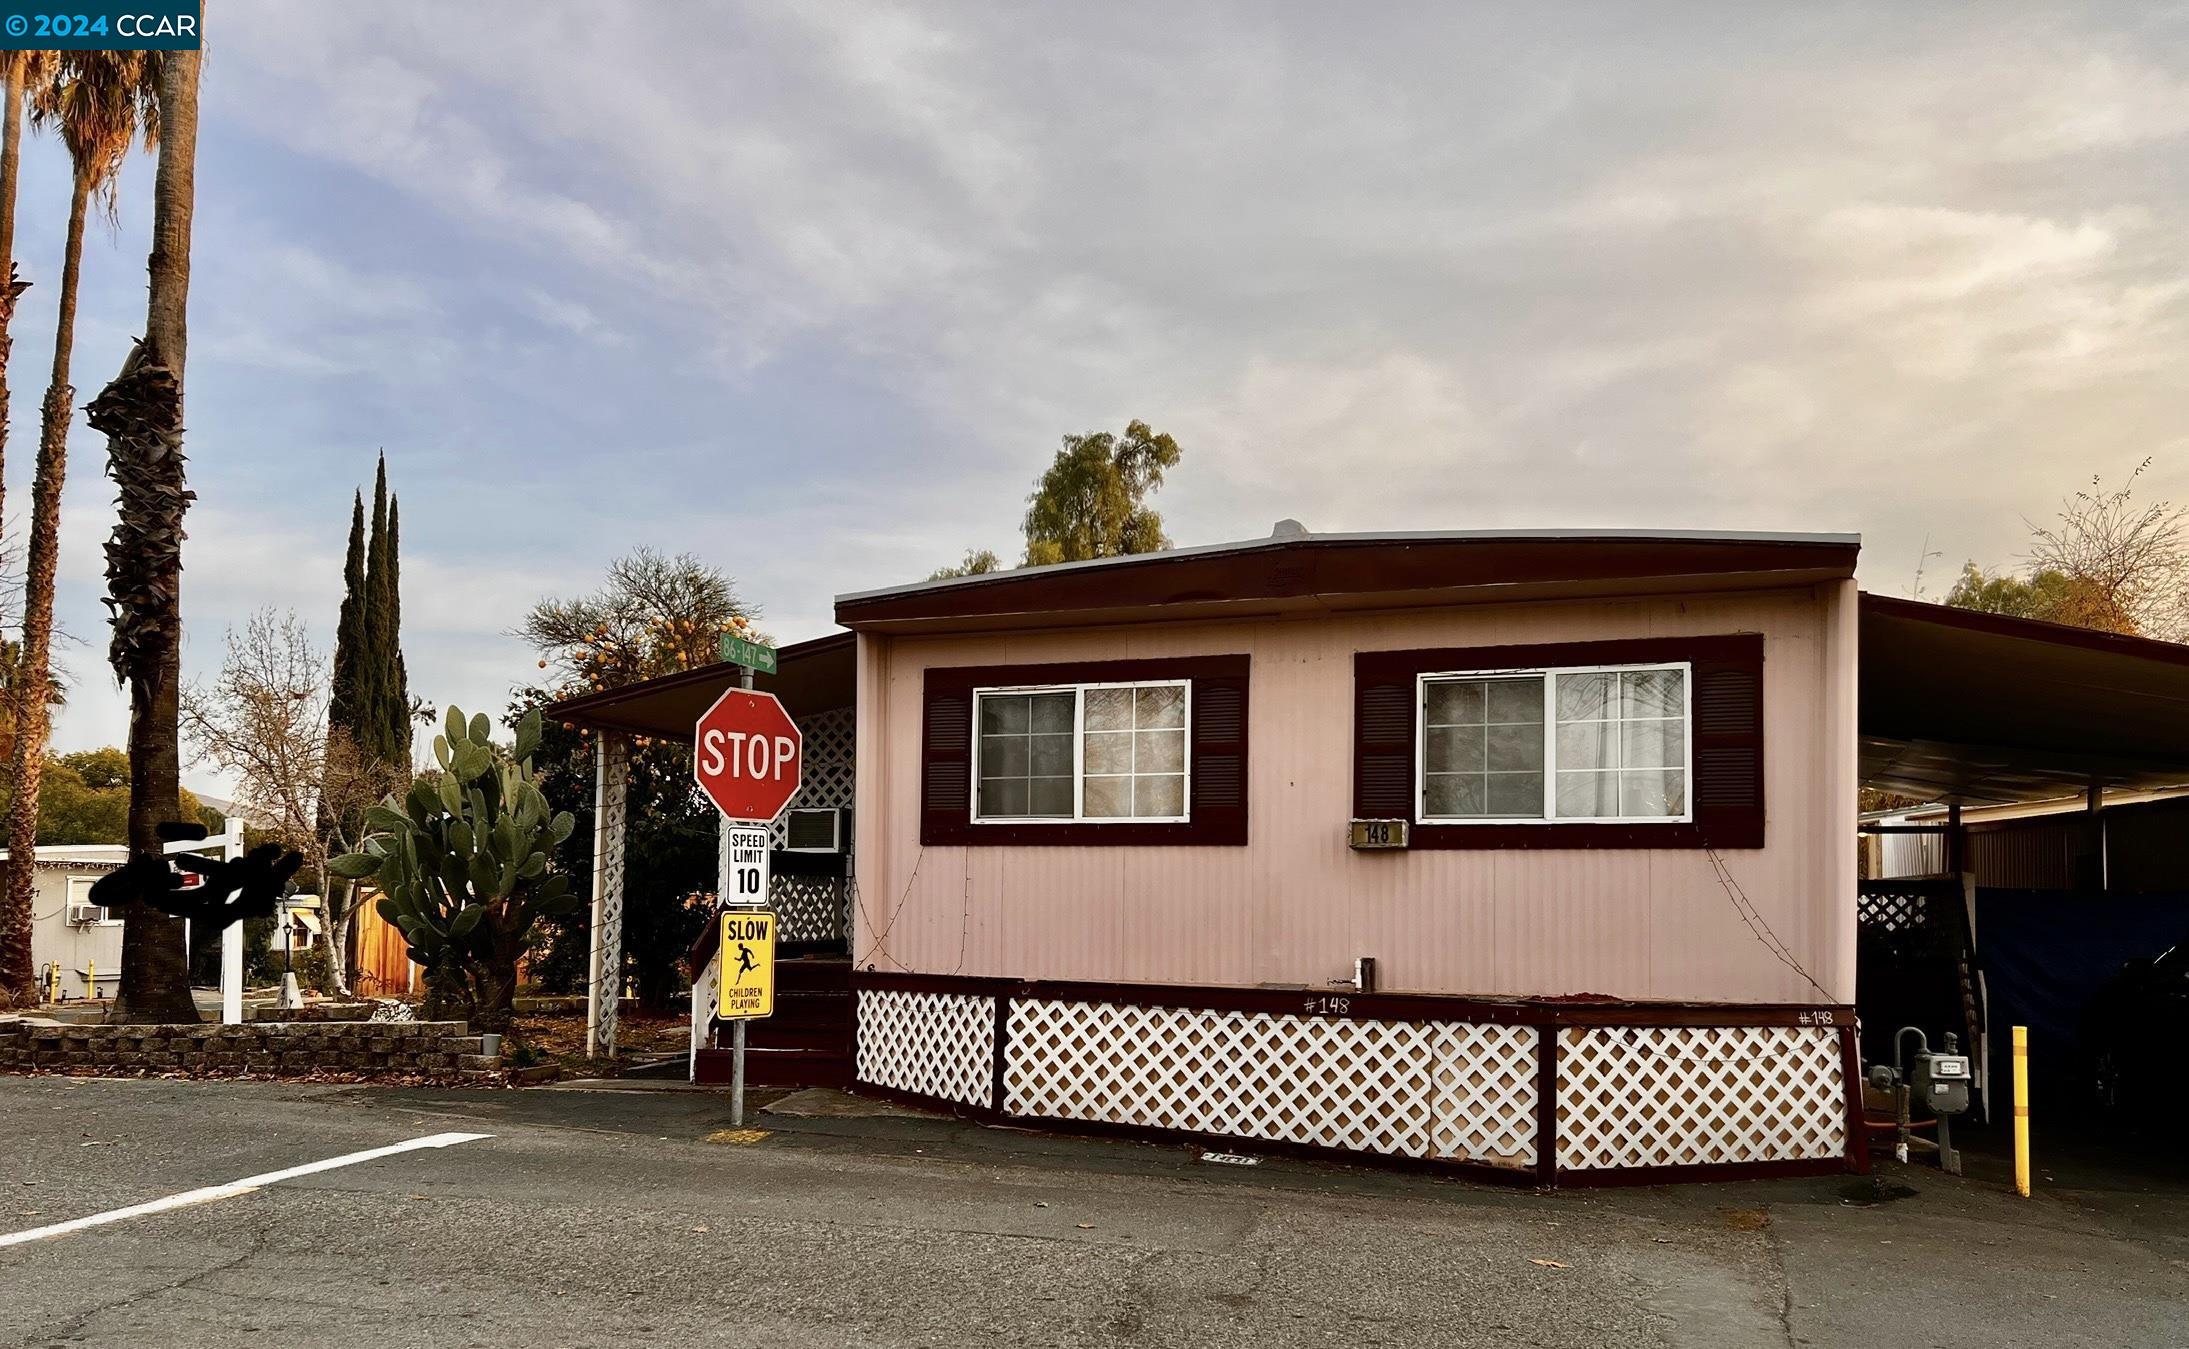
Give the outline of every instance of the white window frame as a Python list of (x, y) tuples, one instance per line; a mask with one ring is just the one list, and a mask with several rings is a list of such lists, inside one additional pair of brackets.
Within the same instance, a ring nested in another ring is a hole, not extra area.
[[(974, 825), (1081, 824), (1093, 826), (1123, 824), (1190, 823), (1193, 761), (1192, 679), (1165, 678), (1148, 680), (975, 687), (972, 700), (972, 745), (969, 817)], [(1168, 816), (1113, 816), (1091, 817), (1084, 814), (1084, 695), (1094, 690), (1156, 688), (1180, 688), (1184, 700), (1182, 732), (1184, 755), (1182, 785), (1184, 813)], [(984, 697), (1068, 693), (1074, 694), (1072, 740), (1073, 814), (1067, 815), (988, 816), (980, 813), (981, 764), (981, 704)]]
[[(1415, 678), (1415, 781), (1413, 785), (1416, 822), (1435, 826), (1601, 824), (1649, 826), (1693, 823), (1694, 815), (1694, 731), (1692, 703), (1694, 681), (1692, 661), (1672, 661), (1617, 664), (1423, 672)], [(1675, 816), (1561, 816), (1556, 814), (1557, 732), (1555, 691), (1557, 676), (1673, 670), (1681, 673), (1681, 707), (1685, 812)], [(1426, 792), (1429, 769), (1426, 761), (1427, 695), (1429, 684), (1450, 680), (1521, 678), (1539, 678), (1544, 705), (1543, 812), (1540, 816), (1433, 816), (1426, 812)]]

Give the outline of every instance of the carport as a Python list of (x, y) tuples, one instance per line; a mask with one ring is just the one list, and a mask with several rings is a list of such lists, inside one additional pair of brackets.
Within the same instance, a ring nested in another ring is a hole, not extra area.
[[(776, 672), (755, 672), (754, 687), (777, 695), (805, 738), (803, 783), (790, 808), (774, 823), (771, 905), (778, 913), (784, 959), (778, 965), (778, 1013), (751, 1033), (749, 1073), (753, 1082), (830, 1083), (847, 1076), (850, 1033), (848, 937), (854, 891), (848, 829), (853, 796), (855, 638), (847, 631), (779, 648)], [(596, 798), (588, 1001), (588, 1052), (613, 1056), (616, 1043), (615, 981), (602, 972), (620, 970), (623, 928), (626, 788), (631, 742), (650, 738), (689, 745), (697, 719), (723, 692), (739, 684), (743, 667), (719, 663), (556, 703), (545, 714), (595, 733)], [(791, 817), (806, 812), (835, 813), (834, 847), (788, 836)], [(693, 1071), (700, 1080), (712, 1080), (718, 1067), (725, 1074), (702, 1017), (694, 1024)], [(702, 966), (712, 947), (698, 955)]]
[[(1915, 825), (1865, 824), (1869, 833), (1919, 833), (1937, 838), (1935, 875), (1864, 880), (1858, 902), (1858, 1007), (1863, 1015), (1865, 1057), (1890, 1056), (1890, 1035), (1903, 1023), (1959, 1032), (1983, 1062), (1995, 1035), (2007, 1024), (2031, 1025), (2034, 1062), (2066, 1075), (2081, 1057), (2082, 1007), (2125, 963), (2189, 938), (2189, 883), (2167, 894), (2108, 895), (2101, 810), (2109, 793), (2149, 791), (2189, 784), (2189, 646), (1865, 594), (1860, 607), (1859, 774), (1863, 786), (1946, 807), (1944, 822)], [(1972, 870), (1962, 807), (2081, 798), (2081, 814), (2051, 816), (2065, 886), (1979, 888)], [(2189, 847), (2179, 847), (2173, 864), (2189, 882)]]

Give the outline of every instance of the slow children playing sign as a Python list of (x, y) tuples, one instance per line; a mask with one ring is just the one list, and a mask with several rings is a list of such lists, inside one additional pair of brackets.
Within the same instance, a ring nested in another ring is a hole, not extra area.
[(721, 914), (721, 966), (718, 1013), (723, 1020), (756, 1019), (773, 1015), (775, 931), (776, 915), (769, 911), (732, 909)]

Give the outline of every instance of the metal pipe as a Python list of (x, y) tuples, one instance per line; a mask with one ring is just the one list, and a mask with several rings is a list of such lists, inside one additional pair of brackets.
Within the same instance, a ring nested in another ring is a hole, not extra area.
[(2026, 1026), (2012, 1027), (2014, 1146), (2015, 1188), (2018, 1195), (2025, 1198), (2031, 1196), (2028, 1078), (2028, 1034)]

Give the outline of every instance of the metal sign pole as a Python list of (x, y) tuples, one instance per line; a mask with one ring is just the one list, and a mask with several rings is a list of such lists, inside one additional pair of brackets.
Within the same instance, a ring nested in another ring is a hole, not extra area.
[[(798, 791), (802, 773), (803, 735), (778, 698), (755, 690), (755, 668), (775, 672), (774, 648), (725, 634), (723, 661), (739, 665), (737, 687), (725, 690), (695, 722), (693, 777), (720, 813), (718, 921), (722, 926), (715, 988), (719, 995), (717, 1022), (730, 1021), (732, 1124), (743, 1127), (749, 1038), (746, 1020), (773, 1015), (776, 916), (768, 909), (771, 825)], [(729, 964), (734, 946), (736, 966)]]
[[(732, 1127), (742, 1127), (744, 1122), (747, 1038), (746, 1018), (740, 1017), (733, 1022), (732, 1035)], [(749, 665), (741, 667), (739, 683), (741, 688), (750, 689), (754, 687), (754, 669)], [(768, 897), (764, 894), (759, 897), (759, 902), (764, 905)], [(725, 864), (724, 879), (728, 880), (729, 868)], [(724, 858), (727, 865), (729, 854), (725, 848)]]

